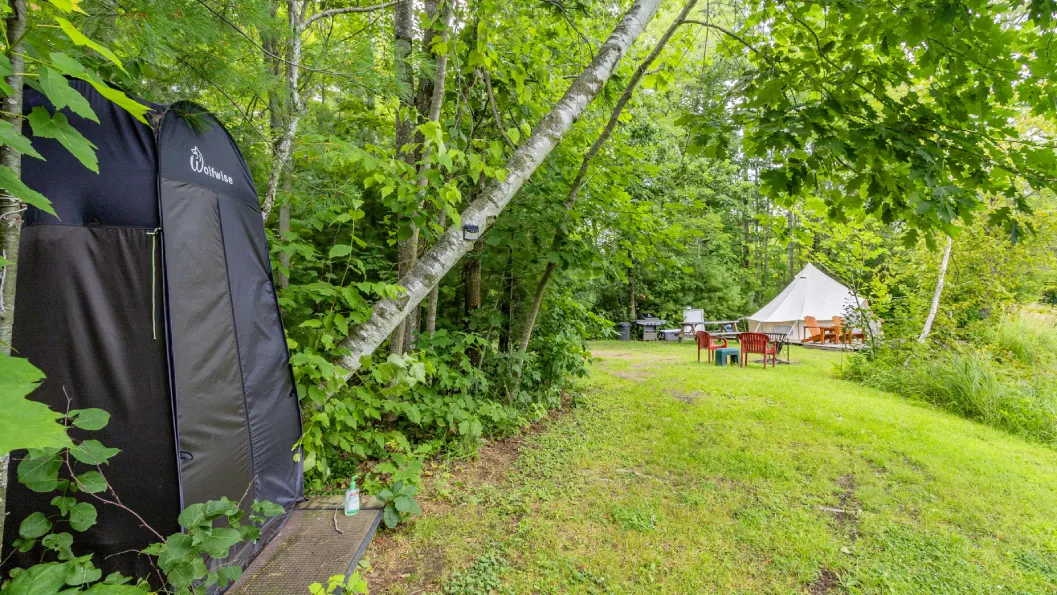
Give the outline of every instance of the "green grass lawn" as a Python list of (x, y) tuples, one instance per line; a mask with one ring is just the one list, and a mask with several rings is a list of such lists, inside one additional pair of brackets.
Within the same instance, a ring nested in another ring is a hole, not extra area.
[(381, 536), (368, 552), (377, 569), (369, 576), (388, 593), (415, 593), (430, 589), (452, 593), (970, 593), (1057, 594), (1057, 451), (833, 376), (841, 355), (795, 348), (792, 366), (736, 368), (697, 364), (694, 344), (600, 342), (592, 346), (597, 360), (576, 407), (524, 441), (509, 470), (493, 475), (440, 471), (429, 481), (427, 514), (406, 528)]

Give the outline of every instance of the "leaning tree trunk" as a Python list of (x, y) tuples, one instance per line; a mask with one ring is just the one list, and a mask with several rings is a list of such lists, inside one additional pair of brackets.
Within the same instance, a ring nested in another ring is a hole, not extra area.
[[(507, 178), (493, 182), (481, 195), (462, 212), (461, 221), (476, 224), (484, 230), (499, 215), (524, 183), (560, 141), (608, 79), (623, 55), (657, 12), (661, 0), (637, 0), (626, 13), (585, 71), (572, 83), (566, 93), (515, 151), (506, 165)], [(471, 247), (472, 243), (463, 239), (459, 226), (451, 226), (428, 252), (422, 256), (401, 284), (407, 293), (399, 299), (383, 300), (375, 304), (370, 319), (354, 329), (341, 345), (350, 352), (339, 361), (350, 371), (360, 368), (360, 359), (373, 353), (378, 347)]]
[(952, 238), (948, 236), (944, 253), (939, 272), (936, 289), (934, 293), (932, 304), (921, 333), (918, 339), (919, 343), (924, 343), (928, 337), (937, 314), (945, 281), (945, 276), (948, 268), (952, 245)]
[[(688, 0), (674, 21), (658, 41), (652, 51), (639, 65), (630, 78), (622, 94), (613, 108), (606, 126), (584, 156), (576, 177), (572, 183), (566, 199), (563, 205), (562, 220), (559, 224), (553, 240), (550, 252), (557, 252), (565, 239), (564, 222), (573, 208), (586, 179), (591, 162), (614, 132), (625, 107), (629, 102), (638, 84), (651, 64), (660, 54), (677, 29), (682, 25), (699, 0)], [(548, 263), (544, 272), (538, 282), (533, 301), (527, 311), (519, 344), (519, 353), (524, 355), (527, 351), (545, 292), (557, 265), (553, 261)]]
[[(0, 255), (9, 262), (0, 274), (0, 343), (0, 349), (6, 355), (10, 355), (13, 322), (14, 318), (17, 265), (23, 206), (21, 202), (6, 192), (0, 191)], [(14, 73), (5, 79), (12, 91), (3, 101), (3, 121), (0, 126), (11, 126), (21, 130), (21, 122), (23, 91), (23, 74), (25, 67), (22, 41), (26, 31), (27, 15), (27, 0), (9, 0), (10, 15), (5, 19), (7, 38), (7, 56), (11, 63)], [(3, 533), (6, 510), (6, 491), (8, 456), (4, 455), (0, 459), (0, 537)], [(21, 155), (10, 146), (0, 146), (0, 162), (20, 177), (21, 169)], [(0, 559), (4, 558), (0, 550)]]

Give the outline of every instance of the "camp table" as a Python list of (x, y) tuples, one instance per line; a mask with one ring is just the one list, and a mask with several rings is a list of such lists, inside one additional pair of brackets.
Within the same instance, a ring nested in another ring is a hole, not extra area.
[(707, 321), (703, 322), (704, 330), (708, 332), (714, 337), (719, 338), (736, 339), (740, 331), (738, 327), (740, 321), (736, 320), (729, 320), (725, 321)]
[[(789, 343), (788, 336), (786, 333), (762, 333), (767, 335), (771, 341), (775, 345), (776, 351), (775, 357), (777, 362), (781, 362), (780, 357), (784, 347)], [(787, 358), (786, 362), (781, 363), (791, 364), (790, 355), (791, 349), (785, 349)]]

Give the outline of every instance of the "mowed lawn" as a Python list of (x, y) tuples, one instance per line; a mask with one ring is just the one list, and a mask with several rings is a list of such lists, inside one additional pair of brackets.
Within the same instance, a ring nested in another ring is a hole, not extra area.
[(375, 566), (373, 592), (524, 593), (848, 593), (1057, 594), (1057, 451), (834, 376), (842, 356), (795, 347), (792, 366), (736, 368), (697, 364), (694, 344), (601, 342), (592, 345), (596, 360), (575, 407), (523, 441), (510, 465), (485, 473), (439, 469), (429, 481), (427, 514), (405, 528), (381, 536), (367, 552)]

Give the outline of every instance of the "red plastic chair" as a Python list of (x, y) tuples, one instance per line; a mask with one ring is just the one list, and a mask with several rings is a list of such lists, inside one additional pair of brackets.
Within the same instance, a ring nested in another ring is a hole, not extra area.
[(698, 362), (700, 362), (700, 353), (702, 349), (707, 350), (707, 358), (710, 363), (714, 360), (714, 351), (718, 349), (728, 347), (727, 339), (717, 339), (723, 343), (719, 343), (710, 333), (703, 331), (697, 331), (696, 336), (698, 352)]
[(776, 366), (777, 348), (766, 334), (746, 332), (738, 335), (740, 347), (740, 366), (744, 368), (747, 364), (747, 354), (762, 354), (764, 369), (766, 369), (769, 354), (771, 357), (772, 368)]

